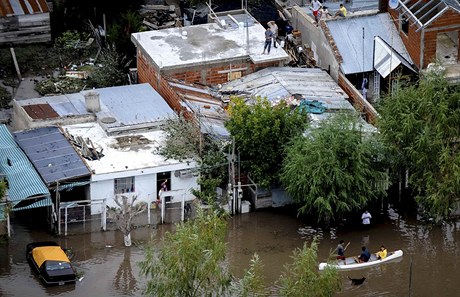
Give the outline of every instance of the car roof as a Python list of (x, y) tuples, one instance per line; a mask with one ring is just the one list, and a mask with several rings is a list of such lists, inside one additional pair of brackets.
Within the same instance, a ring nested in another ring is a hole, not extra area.
[(40, 247), (37, 247), (32, 250), (33, 259), (37, 264), (40, 268), (43, 263), (43, 262), (51, 260), (56, 261), (66, 262), (70, 263), (70, 261), (65, 253), (60, 246), (44, 246)]

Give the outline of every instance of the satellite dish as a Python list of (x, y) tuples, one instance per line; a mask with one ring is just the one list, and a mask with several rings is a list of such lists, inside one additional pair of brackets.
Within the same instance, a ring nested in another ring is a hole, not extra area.
[(397, 0), (389, 0), (388, 4), (391, 9), (396, 9), (398, 7), (399, 3), (399, 1)]

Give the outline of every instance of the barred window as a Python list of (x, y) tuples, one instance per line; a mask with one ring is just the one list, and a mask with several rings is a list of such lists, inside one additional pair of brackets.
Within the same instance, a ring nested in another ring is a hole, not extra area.
[(124, 178), (119, 178), (114, 180), (114, 188), (115, 194), (130, 193), (134, 192), (135, 191), (135, 187), (134, 185), (135, 181), (134, 177), (128, 177)]

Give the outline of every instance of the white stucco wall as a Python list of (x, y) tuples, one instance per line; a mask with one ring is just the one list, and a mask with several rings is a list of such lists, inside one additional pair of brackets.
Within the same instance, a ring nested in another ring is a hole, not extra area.
[[(171, 171), (171, 177), (170, 186), (168, 183), (168, 190), (184, 190), (186, 194), (185, 197), (186, 202), (195, 198), (191, 193), (192, 188), (198, 189), (197, 176), (193, 176), (181, 178), (174, 175), (175, 170), (182, 170), (190, 168), (185, 163), (172, 166), (165, 166), (141, 170), (120, 172), (112, 174), (97, 175), (93, 175), (90, 187), (91, 196), (91, 200), (106, 199), (107, 206), (112, 207), (117, 207), (113, 199), (114, 195), (114, 179), (135, 176), (135, 192), (128, 194), (131, 195), (138, 195), (138, 201), (150, 202), (156, 200), (158, 194), (157, 183), (157, 173), (167, 172)], [(91, 209), (91, 214), (97, 214), (101, 213), (101, 206), (96, 204)], [(178, 203), (182, 197), (173, 197), (173, 203), (176, 198)]]

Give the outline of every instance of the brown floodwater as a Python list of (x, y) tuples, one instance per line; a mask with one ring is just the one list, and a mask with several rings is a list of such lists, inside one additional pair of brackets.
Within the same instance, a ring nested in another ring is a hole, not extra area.
[[(230, 218), (228, 238), (228, 258), (231, 271), (235, 276), (241, 276), (248, 267), (249, 261), (255, 252), (259, 255), (264, 265), (264, 275), (267, 286), (274, 286), (286, 264), (292, 262), (291, 256), (294, 249), (302, 246), (305, 241), (309, 243), (317, 235), (320, 239), (318, 261), (323, 261), (337, 244), (339, 239), (352, 242), (347, 250), (349, 254), (358, 253), (362, 244), (366, 244), (372, 251), (376, 251), (382, 243), (390, 250), (401, 249), (405, 252), (401, 260), (370, 268), (340, 272), (343, 282), (342, 292), (336, 294), (341, 297), (370, 296), (413, 296), (417, 297), (430, 296), (459, 296), (460, 287), (458, 274), (460, 263), (459, 258), (460, 222), (447, 223), (441, 226), (433, 226), (402, 217), (391, 209), (382, 221), (376, 222), (367, 230), (337, 231), (333, 229), (326, 231), (308, 226), (292, 216), (273, 212), (255, 212)], [(123, 247), (123, 238), (119, 232), (110, 231), (56, 238), (49, 234), (20, 224), (13, 224), (14, 236), (8, 243), (0, 243), (0, 296), (142, 296), (146, 281), (139, 274), (138, 262), (143, 259), (142, 247), (148, 240), (161, 238), (166, 231), (170, 230), (171, 225), (163, 225), (156, 228), (138, 228), (131, 234), (136, 245), (130, 248)], [(25, 258), (25, 245), (31, 241), (55, 240), (63, 246), (73, 250), (73, 265), (84, 278), (73, 286), (45, 287), (32, 272)], [(366, 277), (364, 284), (359, 286), (352, 286), (347, 276), (354, 278)]]

